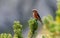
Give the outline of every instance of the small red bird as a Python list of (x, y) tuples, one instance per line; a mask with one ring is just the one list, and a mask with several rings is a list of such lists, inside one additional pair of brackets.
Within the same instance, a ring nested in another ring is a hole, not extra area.
[(32, 10), (33, 14), (33, 17), (38, 20), (42, 23), (41, 17), (39, 15), (37, 10), (35, 9)]

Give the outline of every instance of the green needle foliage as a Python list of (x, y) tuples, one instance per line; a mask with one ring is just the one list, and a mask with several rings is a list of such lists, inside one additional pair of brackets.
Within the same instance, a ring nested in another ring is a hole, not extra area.
[[(48, 32), (49, 37), (48, 38), (60, 38), (60, 0), (59, 1), (58, 3), (57, 1), (57, 6), (58, 8), (56, 12), (56, 19), (54, 21), (53, 18), (50, 16), (44, 17), (43, 20), (44, 26), (46, 27), (46, 31), (47, 29), (49, 33)], [(45, 36), (47, 37), (47, 35)], [(41, 37), (43, 38), (43, 36)]]
[[(13, 37), (11, 36), (13, 35), (4, 33), (0, 34), (0, 38), (19, 38), (23, 38), (22, 33), (22, 26), (19, 21), (14, 21), (13, 28), (14, 32), (14, 36)], [(32, 18), (28, 21), (30, 30), (29, 33), (28, 38), (33, 38), (34, 35), (34, 37), (35, 38), (34, 34), (35, 36), (36, 32), (36, 31), (38, 27), (38, 23), (36, 19), (32, 19)]]
[(14, 28), (14, 38), (23, 38), (22, 35), (22, 26), (19, 21), (14, 21), (13, 30)]
[(10, 34), (2, 33), (1, 35), (0, 33), (0, 38), (12, 38), (12, 35)]
[(46, 24), (50, 24), (48, 23), (53, 21), (53, 17), (51, 15), (47, 15), (49, 16), (43, 18), (43, 23)]
[(32, 19), (32, 18), (28, 21), (29, 25), (29, 31), (28, 38), (35, 38), (35, 36), (34, 36), (38, 27), (38, 23), (36, 19)]

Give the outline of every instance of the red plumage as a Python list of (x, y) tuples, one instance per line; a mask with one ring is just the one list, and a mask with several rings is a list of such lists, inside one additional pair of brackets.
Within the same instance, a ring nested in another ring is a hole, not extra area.
[(38, 20), (42, 23), (41, 17), (39, 15), (37, 10), (35, 9), (32, 10), (33, 14), (33, 17)]

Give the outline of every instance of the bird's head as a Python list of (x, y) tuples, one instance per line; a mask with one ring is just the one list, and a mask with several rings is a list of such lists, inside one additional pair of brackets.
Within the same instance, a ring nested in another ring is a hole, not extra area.
[(33, 9), (32, 11), (33, 13), (37, 13), (38, 12), (37, 9)]

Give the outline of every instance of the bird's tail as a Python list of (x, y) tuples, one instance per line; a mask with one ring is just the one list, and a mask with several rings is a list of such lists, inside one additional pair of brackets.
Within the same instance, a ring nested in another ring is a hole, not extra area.
[(42, 25), (43, 23), (41, 19), (40, 18), (39, 20), (41, 23)]

